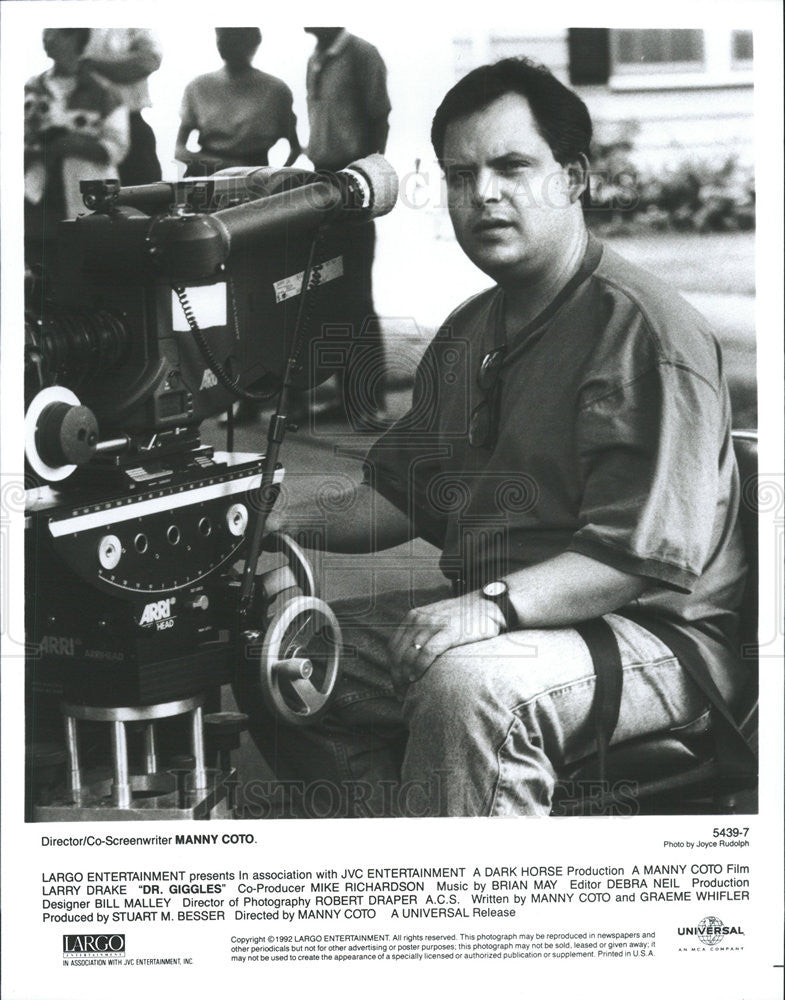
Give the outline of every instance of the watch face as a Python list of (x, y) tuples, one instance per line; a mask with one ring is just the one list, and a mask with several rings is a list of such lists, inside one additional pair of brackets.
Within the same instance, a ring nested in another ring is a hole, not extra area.
[(495, 597), (500, 596), (507, 592), (507, 585), (501, 581), (495, 581), (485, 585), (483, 588), (483, 593), (488, 597)]

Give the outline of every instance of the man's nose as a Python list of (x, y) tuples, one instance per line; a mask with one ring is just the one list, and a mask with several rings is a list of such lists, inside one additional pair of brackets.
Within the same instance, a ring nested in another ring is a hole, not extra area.
[(475, 174), (472, 192), (474, 202), (479, 206), (492, 202), (496, 202), (500, 200), (501, 194), (498, 174), (494, 171), (488, 168), (480, 168)]

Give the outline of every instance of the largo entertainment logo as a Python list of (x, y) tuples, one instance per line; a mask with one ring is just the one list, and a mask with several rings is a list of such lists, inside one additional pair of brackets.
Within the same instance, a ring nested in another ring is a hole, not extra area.
[(116, 954), (125, 952), (125, 934), (80, 934), (78, 935), (63, 935), (63, 954), (74, 955), (97, 954)]

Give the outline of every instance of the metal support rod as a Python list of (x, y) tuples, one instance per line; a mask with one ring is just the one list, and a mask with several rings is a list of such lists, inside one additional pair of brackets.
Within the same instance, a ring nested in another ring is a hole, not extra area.
[(154, 722), (149, 722), (145, 727), (144, 733), (145, 737), (145, 769), (147, 774), (155, 774), (158, 769), (157, 753)]
[(125, 434), (120, 437), (102, 440), (97, 442), (95, 448), (96, 453), (115, 453), (124, 452), (130, 450), (131, 444), (131, 439), (129, 435)]
[(131, 788), (129, 778), (125, 723), (116, 720), (113, 724), (112, 744), (114, 775), (112, 794), (113, 805), (120, 808), (129, 808), (131, 803)]
[(264, 458), (257, 502), (253, 505), (252, 519), (246, 536), (249, 540), (241, 583), (239, 605), (241, 617), (247, 615), (252, 601), (256, 565), (261, 553), (265, 526), (275, 501), (274, 478), (287, 421), (289, 398), (303, 343), (307, 298), (319, 237), (317, 233), (311, 243), (301, 285), (300, 298), (295, 322), (292, 347), (288, 355), (275, 414), (268, 425), (267, 450)]
[(81, 775), (79, 759), (77, 721), (74, 717), (65, 715), (65, 733), (67, 749), (69, 761), (69, 789), (73, 792), (78, 794), (81, 790)]
[(207, 788), (207, 778), (205, 762), (203, 727), (203, 715), (201, 706), (194, 708), (191, 716), (192, 726), (192, 752), (194, 759), (194, 789), (203, 790)]

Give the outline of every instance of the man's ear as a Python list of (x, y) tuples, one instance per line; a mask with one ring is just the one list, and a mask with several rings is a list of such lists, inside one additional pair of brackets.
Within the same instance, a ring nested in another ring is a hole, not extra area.
[(577, 202), (587, 187), (589, 182), (589, 163), (585, 154), (579, 154), (577, 159), (567, 164), (568, 186), (571, 204)]

